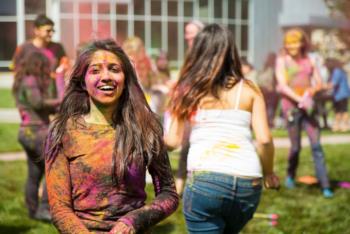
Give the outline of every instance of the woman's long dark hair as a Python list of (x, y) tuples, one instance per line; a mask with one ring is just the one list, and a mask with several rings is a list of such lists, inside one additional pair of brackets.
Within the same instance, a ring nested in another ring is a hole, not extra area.
[(210, 94), (219, 100), (219, 90), (223, 88), (231, 89), (237, 82), (243, 78), (239, 56), (235, 45), (232, 33), (226, 28), (217, 24), (209, 24), (196, 36), (192, 47), (185, 59), (183, 68), (181, 69), (178, 83), (175, 87), (172, 99), (170, 103), (170, 111), (180, 119), (185, 119), (189, 117), (192, 111), (194, 111), (202, 98), (207, 95)]
[(85, 85), (84, 78), (93, 55), (96, 51), (101, 50), (109, 51), (117, 56), (121, 62), (122, 67), (125, 77), (125, 87), (112, 116), (116, 137), (113, 156), (112, 177), (114, 182), (118, 185), (124, 178), (128, 166), (133, 162), (140, 166), (146, 165), (150, 164), (154, 156), (160, 155), (165, 153), (165, 149), (162, 138), (163, 134), (161, 125), (157, 118), (148, 105), (142, 90), (140, 86), (134, 69), (127, 56), (119, 45), (112, 39), (94, 41), (85, 47), (77, 59), (72, 71), (69, 84), (57, 118), (53, 122), (47, 142), (46, 150), (47, 148), (46, 159), (50, 167), (54, 161), (57, 154), (62, 148), (62, 138), (66, 131), (67, 120), (71, 120), (76, 122), (83, 116), (89, 113), (90, 109), (89, 95), (85, 89)]
[(14, 82), (12, 89), (13, 95), (16, 97), (20, 87), (23, 80), (26, 76), (33, 76), (35, 79), (39, 89), (42, 95), (46, 93), (49, 84), (50, 74), (50, 62), (48, 58), (44, 54), (39, 51), (34, 51), (27, 54), (20, 62), (16, 71)]

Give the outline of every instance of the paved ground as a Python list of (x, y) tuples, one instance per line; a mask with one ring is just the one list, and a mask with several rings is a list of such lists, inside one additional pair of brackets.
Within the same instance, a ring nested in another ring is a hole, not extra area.
[(3, 123), (19, 123), (20, 121), (20, 117), (17, 109), (9, 108), (0, 108), (0, 122)]
[[(323, 145), (332, 144), (349, 144), (350, 142), (350, 134), (348, 135), (342, 135), (322, 136), (321, 141)], [(25, 155), (24, 152), (10, 152), (6, 153), (0, 153), (0, 160), (2, 161), (23, 160), (25, 159)], [(275, 137), (274, 142), (276, 148), (288, 148), (290, 145), (289, 140), (286, 138), (276, 138)], [(302, 140), (302, 146), (308, 146), (309, 144), (308, 140), (305, 136)]]
[(0, 88), (10, 88), (12, 87), (13, 79), (13, 73), (9, 72), (0, 72)]
[[(0, 108), (0, 123), (19, 123), (20, 118), (17, 110), (9, 108)], [(350, 144), (350, 134), (346, 135), (342, 134), (342, 135), (321, 136), (321, 144)], [(8, 153), (0, 153), (0, 159), (5, 161), (14, 160), (25, 159), (24, 152), (10, 152)], [(12, 73), (0, 73), (0, 88), (10, 88), (12, 84), (13, 79), (12, 78)], [(286, 138), (274, 138), (275, 147), (280, 148), (286, 148), (290, 146), (289, 140)], [(302, 140), (302, 146), (308, 146), (309, 144), (308, 140), (305, 136)]]

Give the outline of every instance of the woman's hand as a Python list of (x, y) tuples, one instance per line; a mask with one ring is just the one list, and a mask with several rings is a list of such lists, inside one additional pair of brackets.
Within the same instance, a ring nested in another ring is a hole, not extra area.
[(116, 222), (116, 224), (110, 232), (110, 234), (135, 234), (136, 232), (133, 227), (131, 227), (122, 222)]
[(312, 96), (312, 94), (308, 91), (306, 91), (302, 98), (302, 100), (298, 103), (298, 107), (305, 110), (305, 111), (310, 112), (313, 110), (314, 102)]
[(279, 177), (274, 173), (270, 173), (272, 174), (265, 175), (264, 178), (264, 184), (265, 188), (270, 189), (274, 189), (278, 190), (280, 187), (280, 182)]

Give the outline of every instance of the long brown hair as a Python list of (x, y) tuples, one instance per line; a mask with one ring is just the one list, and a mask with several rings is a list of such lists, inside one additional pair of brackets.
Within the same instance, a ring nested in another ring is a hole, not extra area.
[(16, 97), (20, 86), (23, 80), (27, 76), (33, 76), (40, 91), (43, 96), (47, 90), (49, 84), (50, 78), (50, 63), (48, 58), (44, 54), (39, 51), (34, 50), (26, 55), (25, 57), (21, 59), (15, 74), (14, 81), (12, 89), (13, 95)]
[(192, 47), (185, 59), (183, 68), (181, 70), (179, 80), (174, 89), (173, 95), (170, 104), (170, 111), (180, 119), (185, 119), (189, 117), (192, 112), (196, 109), (201, 99), (207, 95), (210, 94), (219, 100), (219, 90), (223, 88), (231, 89), (239, 80), (243, 79), (243, 75), (241, 69), (241, 64), (232, 33), (226, 28), (217, 24), (209, 24), (196, 36)]
[(94, 41), (85, 47), (77, 59), (70, 77), (70, 81), (63, 101), (58, 116), (54, 121), (50, 130), (46, 148), (46, 158), (50, 167), (54, 161), (58, 153), (62, 148), (62, 139), (65, 133), (68, 119), (77, 122), (83, 116), (89, 113), (90, 109), (89, 96), (85, 88), (85, 83), (84, 78), (88, 68), (91, 58), (96, 51), (101, 50), (109, 51), (114, 54), (120, 59), (125, 77), (125, 87), (122, 94), (119, 99), (112, 117), (116, 137), (113, 156), (112, 175), (113, 181), (118, 185), (124, 178), (128, 166), (133, 162), (139, 166), (148, 165), (159, 156), (164, 156), (166, 153), (162, 138), (163, 134), (161, 125), (157, 118), (148, 105), (139, 83), (134, 69), (129, 59), (120, 46), (112, 39)]

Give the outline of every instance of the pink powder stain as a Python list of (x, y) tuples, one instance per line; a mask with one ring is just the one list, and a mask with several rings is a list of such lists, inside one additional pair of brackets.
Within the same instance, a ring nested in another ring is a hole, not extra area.
[(338, 184), (339, 187), (347, 189), (350, 189), (350, 182), (344, 181), (340, 182)]

